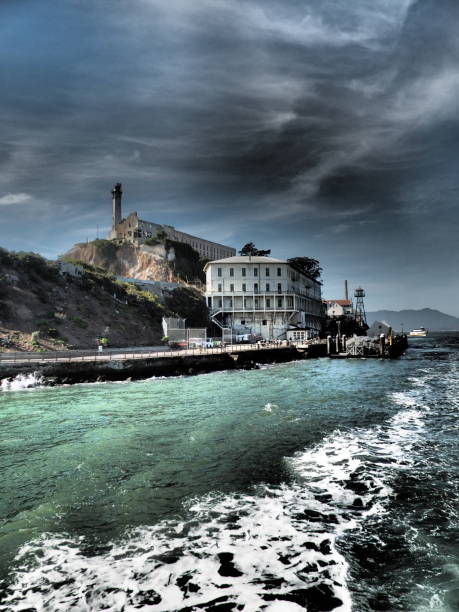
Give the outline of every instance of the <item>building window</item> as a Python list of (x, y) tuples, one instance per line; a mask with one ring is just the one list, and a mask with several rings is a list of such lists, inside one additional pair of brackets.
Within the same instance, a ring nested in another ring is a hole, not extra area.
[(218, 307), (220, 307), (221, 309), (222, 305), (222, 300), (221, 297), (218, 301)]
[(242, 270), (242, 277), (246, 277), (246, 268), (244, 267), (240, 270)]
[(254, 270), (254, 276), (257, 277), (258, 275), (258, 270), (256, 267)]
[(278, 308), (282, 308), (282, 298), (277, 298), (277, 306)]
[(246, 285), (244, 282), (242, 285), (242, 291), (245, 292), (246, 290)]
[(222, 268), (218, 268), (217, 271), (217, 273), (218, 277), (222, 277)]
[(218, 291), (221, 292), (222, 290), (222, 285), (220, 282), (218, 285)]
[(232, 277), (234, 276), (234, 268), (231, 268), (229, 269), (230, 277)]
[(266, 307), (269, 308), (271, 307), (271, 301), (268, 297), (266, 300)]
[(277, 288), (278, 293), (281, 293), (282, 291), (282, 284), (280, 283), (278, 283)]
[(267, 320), (262, 320), (262, 325), (267, 325)]
[(266, 291), (268, 292), (270, 291), (270, 287), (269, 283), (266, 283)]
[(265, 276), (268, 277), (269, 277), (270, 273), (270, 269), (268, 268), (266, 268), (265, 271)]
[(258, 283), (254, 283), (254, 292), (257, 293), (258, 293)]
[(245, 325), (245, 320), (241, 320), (241, 325)]
[(230, 284), (230, 292), (234, 292), (234, 284)]
[(281, 276), (282, 274), (282, 270), (279, 266), (277, 269), (277, 276)]

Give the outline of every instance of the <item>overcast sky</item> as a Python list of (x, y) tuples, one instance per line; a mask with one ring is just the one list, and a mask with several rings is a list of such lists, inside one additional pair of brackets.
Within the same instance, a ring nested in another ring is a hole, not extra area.
[(459, 317), (459, 2), (452, 0), (45, 0), (1, 0), (0, 5), (0, 120), (0, 245), (13, 250), (32, 250), (54, 258), (78, 242), (108, 234), (111, 217), (110, 187), (118, 180), (124, 184), (123, 213), (137, 210), (142, 219), (171, 224), (184, 231), (239, 248), (249, 240), (280, 258), (305, 255), (319, 259), (323, 267), (324, 297), (341, 298), (346, 277), (353, 289), (360, 284), (366, 289), (368, 310), (433, 307)]

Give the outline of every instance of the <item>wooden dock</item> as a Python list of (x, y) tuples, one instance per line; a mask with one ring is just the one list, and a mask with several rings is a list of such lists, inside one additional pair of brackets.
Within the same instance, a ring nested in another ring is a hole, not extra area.
[(402, 334), (388, 337), (382, 335), (379, 337), (373, 337), (361, 336), (348, 338), (344, 337), (327, 338), (327, 353), (330, 358), (338, 359), (357, 358), (383, 358), (392, 359), (400, 357), (408, 347), (408, 342), (406, 334)]

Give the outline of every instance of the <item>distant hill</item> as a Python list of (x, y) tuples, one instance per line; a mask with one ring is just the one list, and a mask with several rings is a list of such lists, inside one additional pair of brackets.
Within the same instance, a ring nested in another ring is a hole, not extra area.
[(367, 321), (370, 326), (375, 320), (380, 321), (386, 321), (391, 324), (394, 329), (400, 331), (402, 323), (405, 331), (409, 331), (422, 326), (431, 331), (444, 331), (459, 330), (459, 318), (443, 313), (440, 311), (428, 308), (418, 310), (403, 310), (399, 311), (383, 310), (372, 312), (367, 312)]

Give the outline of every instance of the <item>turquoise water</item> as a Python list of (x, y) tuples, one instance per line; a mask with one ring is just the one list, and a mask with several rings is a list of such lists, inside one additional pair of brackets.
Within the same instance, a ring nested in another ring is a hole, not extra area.
[(1, 610), (299, 610), (458, 610), (457, 497), (457, 390), (459, 345), (456, 338), (439, 337), (416, 340), (406, 357), (397, 361), (372, 360), (340, 361), (321, 359), (270, 366), (262, 369), (133, 382), (9, 390), (0, 391), (0, 540)]

